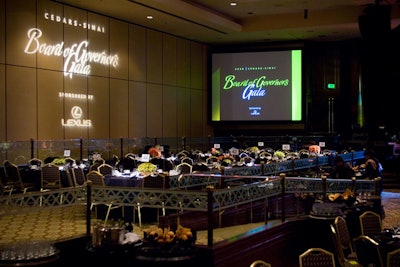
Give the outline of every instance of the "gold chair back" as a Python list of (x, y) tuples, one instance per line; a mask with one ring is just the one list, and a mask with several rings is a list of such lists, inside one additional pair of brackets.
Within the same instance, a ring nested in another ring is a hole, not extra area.
[(314, 266), (323, 267), (336, 267), (334, 255), (333, 253), (329, 251), (322, 248), (310, 248), (304, 252), (300, 255), (299, 256), (299, 263), (300, 267), (316, 267)]

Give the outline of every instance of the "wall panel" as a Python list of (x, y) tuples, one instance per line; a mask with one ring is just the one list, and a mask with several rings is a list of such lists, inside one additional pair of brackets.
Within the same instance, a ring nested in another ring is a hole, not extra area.
[(134, 138), (147, 137), (147, 118), (146, 114), (147, 104), (147, 93), (146, 95), (147, 89), (145, 83), (137, 82), (130, 82), (129, 87), (129, 137)]
[(177, 39), (176, 37), (164, 34), (163, 37), (163, 84), (168, 85), (172, 85), (172, 86), (176, 85), (177, 81)]
[(110, 70), (110, 76), (114, 78), (128, 79), (128, 67), (129, 59), (128, 61), (129, 56), (128, 51), (129, 46), (128, 42), (129, 34), (129, 28), (127, 23), (113, 19), (110, 19), (110, 54), (118, 54), (119, 59), (119, 63), (117, 68), (111, 67)]
[(134, 25), (130, 25), (129, 28), (129, 79), (134, 81), (145, 82), (147, 78), (146, 77), (147, 73), (146, 62), (146, 30), (142, 27)]
[(6, 97), (6, 90), (5, 71), (5, 67), (4, 65), (0, 65), (0, 140), (6, 140), (6, 104), (7, 106)]
[(146, 114), (147, 126), (147, 137), (163, 137), (162, 128), (163, 123), (162, 118), (163, 118), (162, 113), (163, 108), (162, 89), (162, 85), (149, 84), (147, 87), (147, 110)]
[(146, 34), (146, 60), (147, 82), (149, 83), (162, 84), (162, 33), (152, 30), (147, 29)]
[(202, 101), (198, 101), (203, 99), (203, 94), (204, 92), (200, 90), (196, 90), (192, 89), (190, 92), (190, 98), (191, 96), (190, 103), (191, 101), (190, 110), (190, 136), (199, 137), (204, 136), (203, 130), (203, 126), (204, 120), (203, 115), (204, 115), (202, 111), (203, 110), (203, 106)]
[(93, 99), (88, 101), (88, 115), (92, 122), (92, 125), (89, 129), (89, 138), (92, 139), (109, 139), (110, 123), (110, 107), (109, 98), (110, 88), (109, 79), (100, 77), (90, 77), (88, 81), (88, 94), (94, 97)]
[(163, 103), (162, 112), (163, 132), (163, 136), (168, 137), (176, 137), (177, 135), (177, 102), (176, 91), (177, 91), (176, 87), (168, 86), (164, 86), (163, 89)]
[(12, 140), (16, 140), (20, 141), (24, 140), (37, 139), (37, 95), (36, 88), (37, 84), (36, 77), (36, 69), (23, 67), (11, 66), (7, 66), (6, 71), (6, 100), (7, 102), (6, 117), (7, 136), (13, 136)]
[(177, 125), (178, 125), (177, 129), (177, 133), (179, 137), (183, 137), (184, 136), (188, 137), (191, 136), (190, 133), (190, 120), (191, 122), (190, 114), (191, 116), (190, 109), (191, 103), (190, 92), (189, 90), (185, 90), (182, 88), (177, 88)]
[[(40, 44), (46, 44), (51, 46), (60, 45), (63, 41), (64, 26), (63, 23), (57, 22), (57, 15), (63, 15), (63, 6), (53, 2), (49, 2), (45, 0), (38, 1), (37, 16), (37, 25), (34, 24), (30, 26), (35, 29), (35, 26), (42, 35), (39, 39)], [(37, 53), (37, 67), (47, 69), (62, 71), (63, 69), (64, 57), (62, 56), (54, 55), (58, 52), (62, 52), (59, 50), (51, 55), (45, 55), (42, 53)], [(30, 55), (33, 57), (35, 55)]]
[(0, 63), (5, 63), (5, 43), (6, 39), (5, 34), (5, 0), (0, 0)]
[(128, 136), (129, 128), (129, 104), (128, 106), (129, 85), (127, 81), (121, 80), (111, 79), (110, 88), (110, 138), (119, 138)]
[[(109, 27), (109, 20), (107, 17), (96, 14), (89, 12), (88, 15), (88, 23), (90, 24), (99, 25), (99, 27), (104, 27), (105, 32), (99, 31), (89, 30), (87, 33), (87, 39), (89, 43), (89, 47), (90, 51), (99, 52), (105, 52), (110, 55), (109, 40), (109, 36), (108, 34), (110, 30)], [(108, 77), (110, 74), (110, 69), (109, 65), (99, 64), (90, 64), (91, 68), (90, 75)]]
[[(36, 13), (31, 11), (36, 11), (36, 1), (14, 0), (16, 1), (6, 1), (6, 13), (7, 11), (6, 20), (6, 60), (7, 64), (25, 66), (36, 67), (36, 55), (24, 53), (28, 41), (27, 32), (34, 25), (36, 25)], [(32, 52), (32, 49), (28, 49), (29, 52)]]
[(190, 42), (187, 40), (182, 39), (178, 39), (177, 42), (177, 86), (182, 87), (190, 87), (190, 73), (190, 57), (191, 59), (190, 52)]
[[(90, 119), (89, 112), (87, 106), (87, 102), (84, 98), (83, 100), (75, 97), (64, 97), (64, 120), (73, 119), (73, 115), (72, 113), (74, 108), (77, 107), (82, 111), (81, 117), (77, 118), (83, 124), (85, 124), (84, 121)], [(66, 94), (79, 95), (87, 95), (88, 89), (88, 78), (84, 76), (73, 76), (74, 78), (64, 77), (64, 91)], [(64, 134), (66, 139), (71, 139), (79, 137), (83, 138), (87, 138), (88, 134), (88, 127), (84, 126), (75, 126), (69, 127), (64, 127)]]
[(190, 45), (190, 79), (190, 86), (191, 88), (200, 89), (204, 89), (204, 83), (203, 85), (204, 79), (203, 81), (204, 74), (206, 70), (205, 66), (202, 64), (205, 58), (205, 53), (203, 53), (203, 47), (199, 44), (191, 42)]
[(60, 140), (64, 139), (64, 128), (61, 120), (70, 118), (71, 116), (69, 112), (64, 112), (64, 97), (62, 96), (63, 90), (63, 72), (46, 70), (38, 70), (38, 80), (37, 84), (38, 92), (37, 104), (38, 108), (38, 134), (37, 138), (40, 140)]

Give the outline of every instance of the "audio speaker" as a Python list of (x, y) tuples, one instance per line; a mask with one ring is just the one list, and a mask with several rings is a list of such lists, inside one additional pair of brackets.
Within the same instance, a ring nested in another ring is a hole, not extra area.
[(386, 36), (390, 33), (391, 29), (391, 5), (370, 5), (364, 9), (364, 14), (359, 17), (359, 28), (362, 38), (368, 40), (378, 39)]

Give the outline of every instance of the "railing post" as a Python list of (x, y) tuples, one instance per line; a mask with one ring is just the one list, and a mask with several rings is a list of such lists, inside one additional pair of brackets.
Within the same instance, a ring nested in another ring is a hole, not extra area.
[(82, 138), (78, 139), (80, 140), (80, 161), (82, 161), (83, 157), (83, 139)]
[(120, 159), (122, 160), (124, 156), (123, 149), (123, 139), (121, 136), (120, 141)]
[(88, 237), (91, 233), (91, 199), (92, 187), (92, 183), (89, 179), (86, 184), (86, 234)]
[(327, 193), (326, 180), (326, 176), (321, 176), (322, 182), (323, 199), (323, 202), (326, 202), (326, 196), (327, 198), (326, 191)]
[(34, 158), (34, 140), (35, 139), (31, 138), (30, 147), (31, 145), (31, 159)]
[(208, 241), (208, 247), (210, 247), (210, 249), (213, 245), (213, 230), (214, 226), (213, 205), (213, 197), (214, 187), (212, 186), (208, 186), (207, 189), (207, 205), (208, 227), (207, 239)]
[(282, 217), (281, 220), (283, 223), (285, 220), (285, 180), (286, 174), (284, 173), (280, 173), (281, 182), (282, 192), (281, 209), (282, 210), (281, 213), (282, 213), (281, 216)]

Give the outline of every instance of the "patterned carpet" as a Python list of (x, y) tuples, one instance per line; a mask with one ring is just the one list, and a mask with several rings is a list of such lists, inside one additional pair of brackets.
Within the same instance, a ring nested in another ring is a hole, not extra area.
[[(86, 232), (86, 210), (85, 206), (80, 206), (76, 207), (69, 207), (48, 209), (29, 211), (31, 210), (17, 210), (19, 212), (5, 211), (4, 208), (0, 212), (0, 246), (8, 246), (16, 243), (29, 241), (42, 240), (48, 240), (54, 242), (60, 241), (83, 236)], [(385, 218), (382, 220), (383, 228), (390, 228), (396, 225), (400, 225), (400, 190), (392, 190), (382, 192), (382, 202), (385, 212)], [(262, 224), (250, 224), (248, 225), (243, 225), (221, 229), (217, 229), (214, 233), (215, 241), (220, 241), (255, 228)], [(206, 231), (202, 231), (198, 233), (197, 243), (201, 244), (206, 244)], [(137, 234), (143, 235), (142, 229), (135, 225), (134, 229)], [(146, 224), (141, 227), (146, 228)]]

